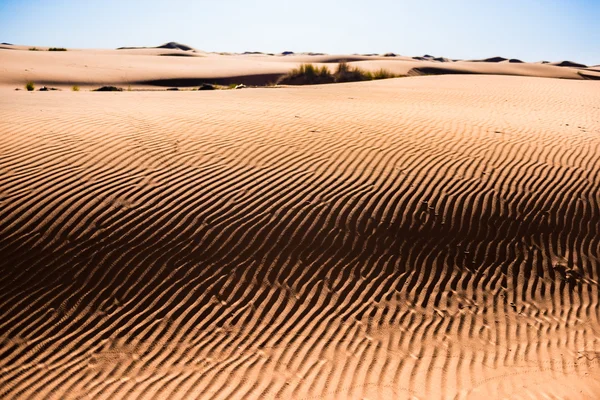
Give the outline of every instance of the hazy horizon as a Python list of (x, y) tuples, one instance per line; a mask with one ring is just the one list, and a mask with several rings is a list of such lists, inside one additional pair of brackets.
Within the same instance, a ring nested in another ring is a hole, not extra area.
[(558, 0), (543, 2), (510, 0), (501, 2), (466, 0), (451, 6), (441, 0), (432, 0), (423, 5), (413, 1), (397, 1), (383, 0), (369, 8), (359, 1), (329, 2), (310, 0), (292, 4), (266, 0), (260, 0), (249, 5), (240, 0), (226, 0), (219, 2), (191, 2), (180, 0), (171, 1), (167, 7), (159, 1), (89, 1), (84, 4), (72, 0), (60, 1), (37, 0), (25, 2), (0, 0), (0, 41), (22, 45), (53, 46), (75, 48), (115, 48), (125, 46), (156, 46), (169, 41), (184, 43), (201, 50), (233, 52), (256, 51), (278, 53), (283, 51), (337, 53), (394, 53), (412, 56), (427, 54), (464, 59), (473, 59), (500, 56), (534, 62), (568, 60), (594, 65), (600, 63), (600, 29), (595, 25), (600, 18), (600, 3), (592, 0)]

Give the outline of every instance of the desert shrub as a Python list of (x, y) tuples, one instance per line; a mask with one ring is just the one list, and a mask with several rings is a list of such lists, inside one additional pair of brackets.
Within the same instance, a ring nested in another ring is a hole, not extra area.
[(35, 86), (33, 82), (32, 81), (28, 81), (25, 86), (25, 87), (27, 91), (31, 91), (35, 90)]
[(29, 51), (39, 51), (39, 49), (35, 47), (31, 47), (33, 48), (29, 48)]
[(276, 83), (281, 84), (298, 85), (313, 84), (334, 83), (364, 81), (376, 79), (385, 79), (397, 77), (398, 76), (382, 68), (374, 73), (363, 70), (358, 67), (351, 66), (346, 62), (343, 61), (339, 63), (335, 72), (332, 74), (326, 66), (318, 67), (311, 64), (303, 64), (291, 71)]
[[(206, 83), (203, 83), (203, 84), (199, 86), (198, 90), (215, 90), (216, 88), (214, 85)], [(229, 86), (231, 88), (235, 88), (235, 84), (234, 83), (233, 87)]]
[(124, 91), (122, 90), (124, 89), (113, 86), (105, 86), (92, 90), (97, 92), (112, 91)]
[(73, 85), (71, 89), (73, 91), (78, 92), (80, 89), (78, 85)]
[(357, 67), (351, 67), (347, 62), (342, 61), (338, 65), (337, 69), (334, 75), (335, 79), (335, 82), (350, 82), (372, 80), (373, 78), (372, 74)]
[(389, 71), (382, 68), (373, 73), (372, 75), (374, 80), (382, 79), (386, 79), (398, 77), (394, 74)]
[(295, 68), (286, 75), (280, 79), (278, 83), (283, 84), (299, 85), (331, 83), (335, 82), (334, 76), (332, 74), (326, 66), (319, 67), (312, 64), (303, 64), (296, 68)]
[(62, 48), (52, 47), (47, 50), (49, 51), (67, 51), (67, 49), (66, 48)]

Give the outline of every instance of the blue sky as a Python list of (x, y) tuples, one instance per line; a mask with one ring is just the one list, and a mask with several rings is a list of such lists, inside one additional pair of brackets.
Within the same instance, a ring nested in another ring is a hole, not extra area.
[(209, 1), (163, 0), (0, 0), (0, 42), (29, 45), (86, 48), (114, 48), (122, 46), (152, 46), (175, 40), (206, 51), (252, 51), (279, 52), (287, 50), (333, 53), (372, 53), (392, 52), (413, 56), (427, 54), (457, 58), (480, 58), (494, 56), (520, 58), (526, 61), (550, 60), (555, 61), (567, 59), (592, 64), (600, 64), (600, 0), (351, 0), (339, 1), (317, 0), (213, 0)]

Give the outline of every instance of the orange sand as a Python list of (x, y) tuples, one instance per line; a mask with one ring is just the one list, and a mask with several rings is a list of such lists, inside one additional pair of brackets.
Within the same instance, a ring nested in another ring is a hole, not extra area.
[[(3, 92), (0, 104), (0, 399), (477, 399), (532, 398), (591, 399), (600, 398), (600, 331), (598, 297), (600, 230), (600, 82), (503, 76), (451, 75), (305, 87), (198, 92)], [(6, 50), (0, 50), (0, 65), (9, 71), (28, 65), (31, 71), (0, 74), (5, 90), (21, 79), (46, 78), (56, 84), (115, 82), (115, 76), (127, 83), (127, 72), (148, 57), (159, 60), (145, 77), (167, 76), (180, 61), (192, 74), (203, 73), (203, 63), (224, 63), (220, 73), (230, 67), (224, 55), (189, 58), (125, 55), (117, 59), (112, 52), (20, 53), (7, 62)], [(261, 60), (260, 56), (232, 56), (231, 68), (239, 68), (238, 59), (260, 72), (286, 70), (287, 62)], [(67, 68), (69, 56), (80, 61)], [(89, 76), (85, 64), (97, 68)]]

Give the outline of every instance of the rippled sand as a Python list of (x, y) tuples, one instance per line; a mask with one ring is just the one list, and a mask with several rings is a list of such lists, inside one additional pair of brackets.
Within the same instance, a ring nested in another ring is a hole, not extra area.
[(6, 92), (0, 98), (0, 393), (1, 399), (411, 399), (546, 398), (595, 399), (600, 397), (600, 338), (598, 277), (600, 265), (600, 82), (499, 76), (434, 76), (313, 87), (201, 92), (44, 93)]

